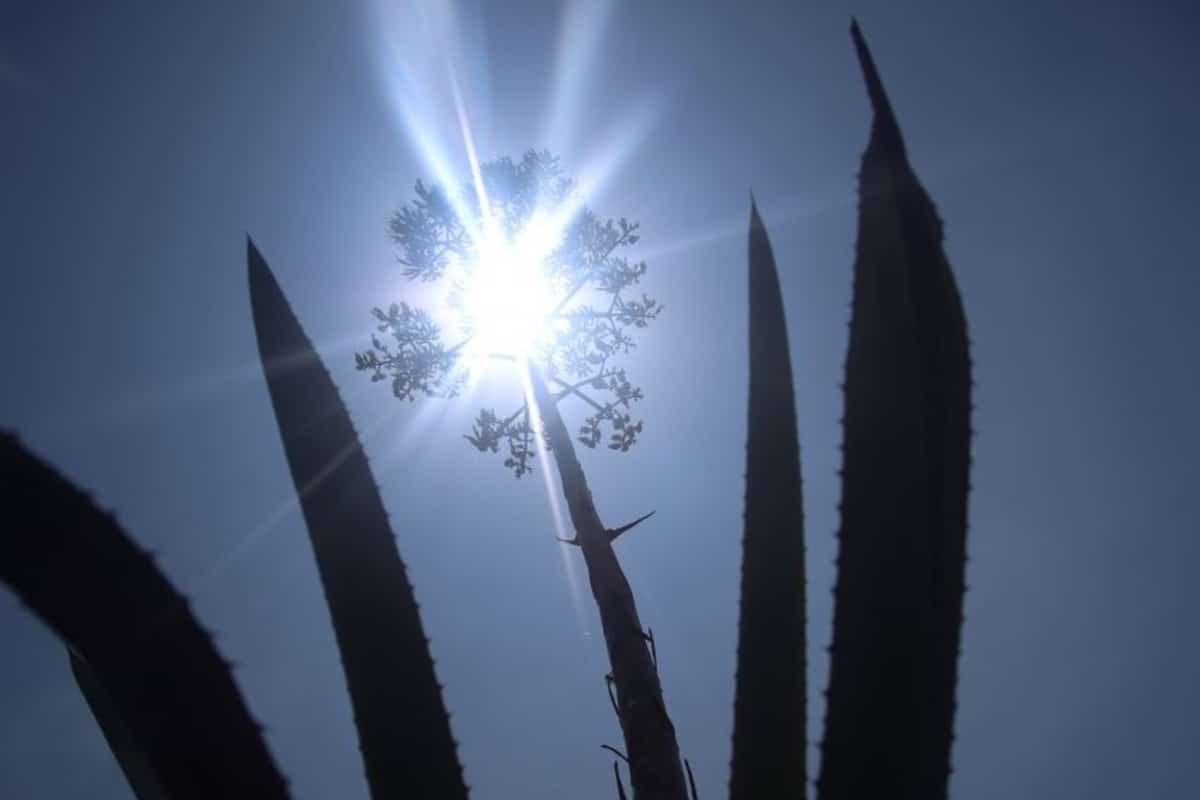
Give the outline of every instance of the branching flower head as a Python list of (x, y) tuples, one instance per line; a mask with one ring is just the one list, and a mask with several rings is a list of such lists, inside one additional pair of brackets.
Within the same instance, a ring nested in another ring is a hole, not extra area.
[[(647, 270), (645, 262), (631, 263), (622, 252), (638, 241), (638, 225), (623, 218), (603, 220), (578, 202), (575, 183), (562, 172), (558, 159), (544, 151), (529, 150), (518, 162), (505, 157), (481, 166), (474, 180), (456, 189), (416, 181), (415, 200), (395, 213), (388, 225), (404, 275), (411, 280), (445, 286), (445, 302), (454, 322), (440, 327), (429, 313), (401, 303), (373, 310), (378, 329), (370, 350), (355, 354), (357, 369), (369, 372), (373, 381), (390, 380), (396, 397), (411, 400), (418, 396), (453, 396), (461, 390), (470, 371), (488, 358), (531, 363), (544, 375), (556, 403), (571, 396), (591, 409), (579, 433), (579, 442), (593, 448), (606, 439), (609, 449), (624, 451), (635, 443), (643, 423), (632, 419), (632, 404), (643, 396), (617, 363), (636, 346), (631, 331), (646, 327), (663, 309), (654, 298), (633, 291)], [(505, 463), (518, 477), (532, 470), (534, 430), (527, 406), (503, 418), (490, 409), (482, 409), (467, 440), (481, 451), (507, 450)]]

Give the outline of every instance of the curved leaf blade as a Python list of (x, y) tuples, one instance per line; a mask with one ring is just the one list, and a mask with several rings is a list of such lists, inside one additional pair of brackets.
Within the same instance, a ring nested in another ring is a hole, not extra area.
[(749, 234), (749, 411), (743, 553), (730, 793), (731, 800), (754, 800), (761, 797), (804, 798), (806, 788), (806, 654), (805, 561), (801, 470), (792, 374), (784, 310), (776, 264), (765, 227), (752, 200)]
[(942, 245), (942, 227), (933, 204), (909, 165), (902, 136), (873, 60), (855, 22), (851, 30), (874, 111), (870, 141), (863, 157), (851, 328), (846, 370), (842, 512), (825, 736), (818, 790), (823, 800), (875, 797), (944, 798), (949, 774), (964, 583), (970, 432), (970, 365), (965, 317), (959, 293)]
[(414, 594), (378, 491), (354, 427), (327, 370), (300, 325), (260, 252), (248, 239), (248, 272), (251, 303), (261, 360), (286, 456), (304, 515), (341, 656), (370, 790), (374, 798), (429, 797), (450, 800), (467, 796), (452, 734)]
[[(144, 773), (144, 767), (122, 758), (133, 742), (164, 793), (175, 800), (205, 800), (216, 797), (287, 798), (287, 789), (224, 661), (180, 594), (110, 515), (98, 510), (86, 495), (6, 434), (0, 434), (0, 502), (6, 510), (6, 526), (0, 537), (0, 578), (85, 662), (96, 683), (111, 700), (110, 713), (98, 710), (97, 717), (107, 734), (115, 725), (128, 727), (130, 740), (109, 740), (127, 775)], [(150, 781), (141, 785), (152, 792)]]

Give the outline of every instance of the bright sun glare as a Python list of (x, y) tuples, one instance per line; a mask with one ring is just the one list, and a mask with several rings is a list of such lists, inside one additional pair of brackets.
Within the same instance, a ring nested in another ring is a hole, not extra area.
[(482, 235), (475, 261), (463, 269), (461, 284), (461, 313), (463, 323), (472, 337), (470, 350), (482, 357), (499, 354), (523, 358), (529, 356), (544, 337), (551, 333), (557, 298), (546, 272), (546, 260), (556, 247), (561, 233), (548, 216), (536, 214), (516, 236), (510, 238), (497, 231), (495, 225), (485, 226), (492, 229)]
[[(456, 307), (439, 306), (439, 314), (449, 311), (472, 338), (465, 351), (477, 364), (492, 353), (505, 353), (520, 359), (535, 354), (538, 344), (567, 325), (555, 316), (569, 288), (548, 280), (546, 261), (556, 247), (572, 212), (606, 182), (649, 131), (657, 112), (657, 104), (650, 95), (612, 118), (611, 122), (584, 151), (573, 140), (590, 96), (588, 74), (601, 49), (602, 34), (616, 4), (610, 0), (565, 3), (544, 128), (535, 138), (553, 152), (575, 152), (577, 198), (549, 216), (536, 216), (512, 240), (500, 235), (482, 236), (477, 260), (462, 270)], [(463, 148), (470, 166), (479, 208), (489, 208), (482, 183), (468, 106), (478, 111), (488, 96), (485, 42), (468, 42), (468, 31), (483, 29), (478, 24), (459, 25), (460, 5), (452, 0), (374, 0), (376, 16), (370, 29), (376, 38), (381, 75), (398, 116), (421, 162), (442, 186), (456, 186), (460, 178), (455, 149)], [(537, 448), (559, 538), (567, 537), (545, 450)], [(575, 575), (564, 548), (563, 555), (581, 628), (584, 624)], [(517, 370), (531, 415), (537, 417), (527, 370)], [(466, 206), (454, 210), (466, 217)]]
[[(611, 124), (578, 158), (576, 198), (550, 214), (536, 215), (520, 233), (507, 238), (485, 219), (476, 240), (480, 243), (475, 262), (460, 268), (455, 308), (446, 309), (472, 339), (463, 351), (476, 361), (493, 353), (523, 358), (534, 354), (538, 345), (565, 323), (554, 318), (565, 288), (547, 280), (544, 259), (552, 253), (571, 214), (609, 178), (650, 129), (657, 110), (652, 97), (644, 97), (631, 108), (615, 116)], [(475, 54), (486, 50), (468, 41), (471, 26), (460, 25), (461, 7), (451, 0), (376, 0), (378, 57), (390, 97), (418, 156), (441, 186), (455, 186), (460, 178), (453, 145), (462, 146), (470, 166), (478, 207), (488, 208), (469, 111), (486, 107), (486, 70)], [(577, 150), (572, 144), (589, 69), (600, 50), (601, 35), (614, 8), (611, 0), (565, 4), (544, 129), (536, 138), (554, 152)], [(467, 217), (468, 205), (458, 203), (455, 212)]]

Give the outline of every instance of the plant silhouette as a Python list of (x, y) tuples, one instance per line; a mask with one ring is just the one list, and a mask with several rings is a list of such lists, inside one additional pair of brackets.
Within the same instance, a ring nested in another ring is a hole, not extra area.
[[(472, 367), (468, 348), (481, 333), (465, 299), (472, 281), (491, 266), (482, 256), (489, 235), (506, 239), (518, 238), (533, 225), (551, 220), (552, 238), (538, 255), (539, 279), (548, 288), (554, 303), (542, 321), (545, 335), (525, 354), (487, 351), (483, 357), (530, 364), (551, 387), (555, 405), (569, 397), (584, 402), (590, 409), (576, 440), (592, 449), (605, 440), (610, 449), (626, 451), (635, 444), (643, 423), (632, 419), (632, 405), (643, 396), (618, 362), (635, 347), (633, 332), (647, 327), (663, 309), (657, 300), (645, 294), (631, 294), (648, 267), (645, 262), (631, 263), (622, 251), (640, 241), (639, 225), (624, 218), (603, 220), (576, 200), (573, 181), (563, 173), (558, 159), (547, 152), (530, 150), (518, 162), (504, 157), (480, 166), (479, 181), (456, 188), (415, 182), (415, 200), (395, 213), (388, 228), (404, 275), (415, 282), (446, 284), (446, 305), (456, 310), (460, 338), (451, 343), (430, 312), (402, 302), (373, 310), (379, 332), (391, 341), (373, 335), (371, 349), (356, 354), (356, 365), (375, 381), (389, 380), (396, 398), (414, 400), (418, 395), (451, 397), (457, 394)], [(505, 464), (518, 478), (533, 470), (533, 411), (526, 402), (504, 417), (491, 408), (481, 409), (467, 441), (481, 451), (497, 452), (503, 442), (506, 446)], [(521, 308), (510, 308), (508, 314), (531, 313)]]
[[(820, 799), (945, 797), (949, 772), (964, 580), (970, 447), (971, 377), (965, 314), (942, 244), (942, 224), (908, 162), (899, 127), (857, 23), (851, 29), (875, 116), (863, 161), (850, 340), (846, 362), (844, 461), (831, 665), (818, 790)], [(78, 682), (138, 798), (287, 797), (288, 792), (223, 660), (181, 596), (114, 520), (8, 434), (0, 435), (0, 498), (10, 512), (0, 539), (0, 577), (66, 643)], [(419, 611), (356, 433), (335, 388), (262, 257), (251, 242), (248, 254), (252, 306), (266, 379), (337, 636), (372, 798), (462, 798), (467, 794)], [(730, 795), (735, 800), (806, 796), (805, 579), (802, 488), (790, 355), (776, 263), (758, 207), (752, 203), (749, 236), (750, 363), (746, 503)], [(660, 308), (650, 298), (620, 299), (645, 270), (611, 254), (634, 241), (636, 226), (590, 220), (577, 242), (607, 243), (584, 251), (609, 255), (555, 273), (570, 298), (586, 283), (611, 296), (609, 311), (564, 316), (561, 341), (543, 341), (526, 363), (530, 387), (522, 420), (482, 416), (468, 440), (484, 451), (508, 442), (508, 467), (524, 475), (534, 432), (551, 446), (603, 624), (635, 798), (696, 798), (689, 767), (683, 765), (633, 599), (611, 544), (624, 529), (603, 527), (557, 404), (585, 387), (609, 393), (594, 421), (609, 428), (610, 448), (627, 450), (628, 405), (635, 397), (603, 377), (627, 350), (625, 328), (642, 328)], [(358, 355), (359, 366), (381, 380), (390, 376), (397, 397), (454, 393), (461, 350), (445, 346), (429, 315), (399, 304), (375, 317), (395, 342)], [(469, 246), (437, 191), (418, 184), (418, 202), (392, 226), (412, 279), (443, 278), (456, 248)], [(514, 225), (545, 184), (570, 196), (554, 161), (536, 152), (518, 164), (502, 161), (487, 174), (513, 180)], [(572, 353), (581, 354), (594, 383), (563, 377)], [(588, 423), (575, 438), (592, 447), (599, 442)], [(616, 764), (617, 796), (627, 796)]]
[(27, 607), (50, 627), (67, 646), (82, 688), (138, 798), (288, 797), (286, 787), (239, 692), (228, 666), (182, 596), (111, 515), (97, 508), (91, 499), (7, 434), (0, 434), (0, 501), (9, 512), (0, 540), (0, 575)]
[(248, 241), (249, 288), (260, 354), (282, 440), (309, 533), (346, 678), (368, 784), (374, 797), (398, 797), (409, 793), (440, 798), (465, 798), (467, 792), (414, 595), (391, 528), (359, 439), (334, 385), (257, 248)]
[[(503, 419), (491, 408), (482, 409), (467, 440), (480, 451), (498, 451), (501, 442), (507, 442), (506, 464), (518, 478), (532, 470), (536, 435), (554, 457), (575, 535), (566, 541), (581, 550), (600, 617), (610, 664), (615, 708), (622, 731), (635, 797), (687, 800), (687, 790), (676, 737), (631, 588), (613, 549), (613, 541), (633, 524), (614, 528), (602, 523), (558, 405), (568, 397), (583, 400), (591, 409), (574, 440), (593, 449), (608, 432), (608, 448), (624, 452), (636, 443), (643, 424), (631, 417), (631, 406), (643, 396), (617, 362), (634, 348), (632, 330), (645, 328), (662, 309), (654, 297), (629, 295), (647, 269), (645, 262), (631, 263), (620, 251), (638, 242), (638, 225), (625, 219), (601, 221), (592, 211), (575, 203), (572, 182), (549, 153), (530, 150), (518, 163), (504, 158), (482, 165), (477, 180), (458, 190), (416, 182), (416, 200), (393, 217), (389, 231), (400, 249), (397, 258), (409, 279), (427, 282), (449, 281), (448, 303), (462, 310), (463, 340), (449, 346), (429, 313), (401, 303), (373, 311), (380, 332), (392, 336), (390, 345), (373, 336), (371, 350), (356, 354), (356, 364), (377, 382), (389, 377), (396, 398), (413, 400), (417, 394), (455, 396), (466, 375), (468, 346), (479, 332), (465, 298), (482, 271), (498, 268), (485, 260), (489, 236), (515, 241), (540, 222), (553, 219), (554, 236), (538, 254), (537, 279), (551, 288), (552, 306), (542, 321), (544, 330), (527, 353), (491, 352), (485, 341), (485, 357), (511, 362), (525, 387), (525, 403)], [(598, 296), (601, 307), (586, 301)]]

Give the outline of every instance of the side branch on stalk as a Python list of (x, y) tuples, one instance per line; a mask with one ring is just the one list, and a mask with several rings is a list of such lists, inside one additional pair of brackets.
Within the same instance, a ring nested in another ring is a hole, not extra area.
[[(629, 523), (614, 529), (605, 529), (611, 543), (619, 536), (654, 515), (654, 510)], [(579, 545), (578, 538), (569, 538), (555, 537), (561, 542), (577, 546)]]

